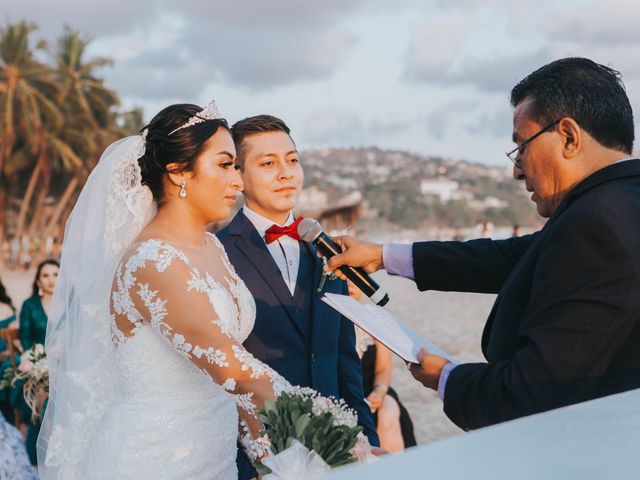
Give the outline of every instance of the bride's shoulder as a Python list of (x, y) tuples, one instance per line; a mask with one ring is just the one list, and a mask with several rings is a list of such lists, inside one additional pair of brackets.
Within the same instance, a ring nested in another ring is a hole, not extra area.
[(224, 251), (225, 250), (223, 245), (219, 239), (216, 234), (209, 232), (206, 233), (207, 236), (213, 244), (214, 245)]
[(132, 269), (136, 270), (144, 267), (153, 265), (157, 271), (162, 272), (168, 268), (174, 260), (179, 260), (186, 264), (190, 264), (186, 254), (166, 241), (156, 238), (144, 238), (136, 241), (130, 245), (123, 255), (121, 264), (126, 266), (127, 269)]

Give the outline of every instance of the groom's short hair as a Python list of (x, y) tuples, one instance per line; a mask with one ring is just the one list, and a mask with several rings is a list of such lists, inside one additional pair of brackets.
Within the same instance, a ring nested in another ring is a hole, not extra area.
[(238, 121), (232, 126), (231, 131), (236, 149), (236, 165), (242, 170), (244, 166), (245, 157), (247, 152), (243, 142), (249, 136), (256, 134), (271, 132), (283, 132), (290, 136), (290, 130), (283, 120), (274, 116), (264, 114), (245, 118)]

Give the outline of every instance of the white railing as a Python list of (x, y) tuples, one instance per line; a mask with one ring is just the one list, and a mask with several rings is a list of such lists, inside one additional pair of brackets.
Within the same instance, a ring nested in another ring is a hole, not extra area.
[(479, 430), (428, 445), (414, 448), (400, 455), (388, 456), (370, 464), (343, 467), (321, 478), (328, 480), (362, 479), (367, 480), (393, 480), (416, 479), (443, 480), (581, 480), (640, 479), (640, 389), (535, 415)]

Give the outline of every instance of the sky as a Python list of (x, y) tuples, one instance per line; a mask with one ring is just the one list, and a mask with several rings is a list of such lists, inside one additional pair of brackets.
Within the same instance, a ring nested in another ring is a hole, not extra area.
[(166, 105), (185, 101), (205, 106), (213, 98), (229, 122), (264, 112), (284, 118), (299, 149), (372, 146), (509, 167), (504, 151), (511, 150), (512, 111), (508, 98), (511, 88), (524, 76), (550, 61), (567, 56), (584, 56), (621, 71), (634, 112), (640, 109), (640, 3), (632, 0), (567, 0), (563, 2), (542, 0), (326, 0), (319, 2), (287, 0), (101, 0), (0, 0), (0, 21), (9, 22), (25, 19), (40, 25), (36, 37), (54, 41), (67, 24), (92, 39), (87, 56), (107, 56), (115, 63), (99, 72), (120, 95), (124, 108), (143, 107), (146, 121)]

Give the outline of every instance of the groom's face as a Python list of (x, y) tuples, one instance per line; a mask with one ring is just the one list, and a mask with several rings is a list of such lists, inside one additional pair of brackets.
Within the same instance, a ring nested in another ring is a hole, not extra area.
[(287, 133), (279, 131), (253, 134), (244, 138), (242, 145), (244, 156), (243, 168), (239, 171), (245, 186), (243, 192), (248, 207), (265, 217), (277, 223), (283, 223), (287, 218), (290, 211), (294, 208), (300, 193), (304, 177), (295, 144)]

